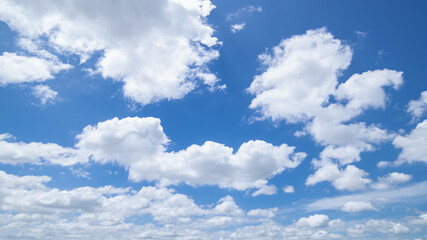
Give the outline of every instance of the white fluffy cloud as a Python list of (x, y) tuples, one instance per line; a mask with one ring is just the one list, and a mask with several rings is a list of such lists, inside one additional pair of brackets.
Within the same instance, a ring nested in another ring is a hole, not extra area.
[(347, 212), (357, 212), (369, 210), (378, 210), (374, 208), (370, 202), (356, 201), (349, 201), (344, 204), (341, 210)]
[(41, 101), (39, 102), (43, 105), (45, 105), (49, 103), (53, 103), (55, 100), (58, 94), (59, 93), (49, 88), (48, 86), (44, 85), (37, 85), (33, 87), (33, 95)]
[(401, 173), (395, 172), (393, 172), (383, 177), (378, 178), (378, 182), (377, 182), (371, 185), (375, 189), (385, 189), (390, 187), (393, 185), (405, 183), (411, 180), (412, 176), (412, 175)]
[(306, 185), (314, 185), (320, 182), (325, 181), (330, 181), (335, 188), (339, 190), (346, 190), (353, 191), (358, 190), (365, 189), (367, 184), (369, 184), (372, 180), (365, 178), (368, 174), (364, 171), (358, 168), (353, 165), (349, 165), (343, 170), (339, 169), (337, 165), (331, 163), (327, 164), (322, 163), (322, 166), (313, 174), (308, 177), (306, 181)]
[(182, 182), (193, 186), (202, 185), (217, 185), (224, 188), (232, 188), (243, 190), (250, 188), (266, 189), (268, 178), (280, 173), (287, 168), (296, 168), (306, 155), (302, 153), (294, 153), (294, 147), (290, 147), (285, 144), (275, 146), (260, 140), (244, 142), (234, 154), (232, 148), (214, 142), (208, 141), (201, 145), (191, 145), (186, 149), (176, 152), (166, 152), (166, 147), (168, 140), (162, 129), (159, 119), (151, 118), (126, 118), (120, 120), (116, 118), (99, 123), (95, 126), (87, 126), (81, 134), (77, 136), (78, 141), (76, 147), (87, 154), (91, 154), (93, 160), (100, 163), (111, 162), (116, 162), (121, 165), (129, 168), (129, 176), (131, 180), (138, 181), (144, 180), (157, 181), (159, 185), (165, 186)]
[(288, 169), (296, 168), (305, 157), (306, 153), (294, 152), (295, 148), (284, 144), (277, 146), (259, 140), (244, 142), (234, 154), (233, 149), (222, 144), (208, 141), (201, 145), (191, 145), (186, 149), (176, 152), (167, 152), (168, 139), (164, 132), (159, 119), (155, 118), (141, 118), (135, 117), (120, 119), (116, 118), (99, 123), (95, 126), (87, 126), (81, 134), (77, 135), (77, 142), (74, 148), (65, 148), (53, 143), (26, 143), (10, 141), (10, 135), (1, 135), (0, 144), (0, 161), (7, 164), (48, 162), (53, 164), (68, 165), (87, 162), (88, 158), (100, 164), (111, 163), (116, 163), (128, 169), (130, 179), (134, 181), (154, 181), (160, 186), (165, 186), (182, 183), (194, 186), (203, 185), (217, 185), (222, 188), (233, 188), (238, 190), (259, 189), (253, 195), (266, 194), (274, 194), (277, 190), (275, 186), (268, 185), (268, 179)]
[(54, 78), (53, 74), (57, 73), (60, 71), (70, 69), (71, 65), (61, 63), (37, 57), (23, 56), (12, 53), (4, 52), (0, 57), (0, 85), (35, 82), (39, 82)]
[[(167, 0), (130, 2), (106, 1), (46, 1), (42, 3), (34, 2), (1, 0), (0, 20), (4, 21), (23, 38), (27, 39), (36, 44), (40, 42), (50, 45), (60, 54), (65, 53), (77, 54), (81, 57), (81, 61), (86, 61), (95, 51), (102, 51), (103, 55), (99, 60), (96, 67), (103, 77), (124, 82), (124, 95), (129, 98), (143, 105), (166, 99), (176, 99), (181, 98), (196, 87), (199, 81), (213, 87), (218, 80), (208, 70), (206, 64), (219, 56), (218, 51), (212, 49), (218, 42), (213, 35), (214, 30), (206, 23), (206, 17), (214, 7), (209, 0)], [(34, 80), (52, 78), (50, 72), (45, 67), (30, 73), (23, 71), (24, 75), (16, 77), (13, 81), (23, 81), (30, 76)], [(36, 66), (42, 64), (34, 59), (28, 63)], [(9, 72), (1, 71), (3, 75)]]
[(425, 92), (422, 92), (420, 98), (417, 100), (413, 100), (409, 102), (408, 110), (407, 111), (412, 114), (415, 118), (419, 118), (424, 115), (423, 114), (427, 112), (427, 91), (423, 91)]
[(295, 225), (296, 226), (302, 228), (312, 228), (323, 227), (327, 226), (329, 221), (329, 217), (326, 215), (318, 214), (313, 215), (308, 217), (303, 217), (298, 220)]
[(286, 193), (294, 193), (295, 191), (293, 186), (289, 185), (284, 187), (283, 186), (283, 191)]
[(396, 89), (403, 83), (402, 72), (387, 69), (371, 71), (353, 75), (346, 81), (339, 85), (338, 78), (342, 72), (348, 68), (352, 57), (352, 51), (349, 46), (334, 38), (325, 28), (310, 30), (304, 34), (295, 36), (284, 40), (277, 46), (273, 48), (271, 54), (266, 53), (259, 56), (266, 70), (261, 74), (256, 76), (247, 91), (255, 96), (249, 107), (258, 111), (261, 115), (260, 119), (270, 118), (274, 121), (284, 120), (289, 123), (303, 122), (306, 126), (303, 131), (298, 131), (295, 135), (300, 136), (310, 134), (318, 144), (326, 146), (320, 157), (320, 161), (314, 162), (317, 171), (328, 168), (333, 170), (325, 174), (318, 172), (308, 178), (306, 184), (311, 185), (321, 181), (333, 181), (333, 185), (338, 189), (354, 190), (363, 188), (370, 180), (364, 178), (365, 172), (353, 166), (343, 169), (339, 169), (338, 164), (343, 166), (360, 160), (360, 153), (366, 151), (373, 151), (376, 145), (392, 139), (393, 135), (373, 124), (369, 125), (363, 122), (352, 122), (354, 118), (360, 115), (368, 108), (385, 108), (387, 97), (383, 87), (392, 87)]
[(33, 142), (29, 143), (17, 142), (12, 141), (13, 137), (9, 134), (0, 134), (0, 162), (4, 164), (10, 164), (14, 165), (23, 163), (40, 164), (45, 162), (67, 166), (75, 164), (81, 162), (88, 162), (85, 159), (80, 157), (78, 151), (72, 148), (65, 148), (56, 144), (52, 143), (45, 143)]
[(233, 24), (230, 29), (231, 29), (232, 34), (233, 33), (236, 33), (244, 29), (245, 28), (245, 24), (244, 22), (240, 24)]
[(418, 124), (415, 129), (411, 131), (412, 132), (405, 136), (398, 136), (394, 139), (393, 144), (396, 148), (401, 148), (402, 152), (399, 154), (398, 159), (394, 164), (401, 164), (405, 162), (411, 163), (416, 162), (422, 162), (427, 163), (427, 148), (424, 146), (427, 146), (427, 120), (425, 120)]

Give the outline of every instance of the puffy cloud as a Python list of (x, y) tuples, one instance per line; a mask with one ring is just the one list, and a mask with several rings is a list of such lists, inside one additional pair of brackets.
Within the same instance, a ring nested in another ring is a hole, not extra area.
[(400, 223), (397, 223), (389, 221), (383, 219), (379, 220), (373, 219), (368, 220), (365, 224), (359, 224), (357, 225), (353, 228), (348, 229), (348, 232), (350, 236), (358, 237), (358, 236), (366, 234), (378, 233), (378, 232), (392, 235), (399, 234), (407, 233), (409, 232), (409, 228), (405, 226)]
[(337, 72), (346, 69), (350, 63), (352, 52), (348, 46), (341, 44), (341, 41), (333, 38), (332, 34), (326, 32), (326, 29), (308, 30), (306, 34), (294, 36), (281, 42), (278, 46), (274, 47), (272, 55), (264, 54), (259, 56), (267, 70), (263, 73), (255, 77), (248, 90), (250, 93), (256, 95), (249, 107), (253, 109), (259, 109), (264, 118), (270, 117), (274, 120), (286, 119), (289, 122), (295, 122), (309, 118), (314, 116), (319, 107), (328, 101), (329, 95), (333, 94), (338, 83), (337, 78)]
[(277, 193), (277, 187), (273, 185), (266, 185), (264, 186), (263, 186), (259, 189), (256, 191), (252, 193), (252, 196), (265, 195), (273, 195)]
[(233, 33), (236, 33), (244, 29), (245, 28), (245, 24), (244, 22), (240, 24), (233, 24), (230, 29), (231, 29), (232, 34)]
[(0, 85), (35, 82), (39, 82), (54, 78), (53, 74), (55, 74), (60, 71), (70, 69), (71, 65), (61, 63), (37, 57), (24, 56), (18, 55), (15, 53), (2, 52), (4, 53), (0, 56)]
[(294, 193), (295, 191), (293, 186), (289, 185), (284, 187), (283, 186), (283, 191), (286, 193)]
[(240, 190), (245, 190), (249, 188), (260, 188), (262, 192), (270, 193), (271, 187), (266, 186), (268, 178), (280, 173), (285, 169), (297, 167), (304, 157), (305, 153), (294, 153), (294, 147), (290, 147), (285, 144), (274, 146), (263, 141), (250, 141), (242, 144), (235, 154), (232, 148), (214, 142), (208, 141), (201, 145), (191, 145), (186, 149), (176, 152), (166, 152), (166, 145), (168, 140), (162, 129), (159, 119), (151, 118), (141, 118), (114, 119), (99, 123), (95, 126), (89, 126), (84, 129), (82, 134), (77, 136), (78, 142), (75, 146), (87, 154), (91, 154), (93, 160), (100, 163), (115, 162), (129, 169), (129, 176), (131, 180), (138, 181), (142, 180), (157, 181), (162, 186), (184, 182), (192, 186), (203, 185), (217, 185), (223, 188), (234, 188)]
[(424, 146), (427, 146), (427, 120), (425, 120), (418, 124), (415, 129), (411, 131), (412, 132), (405, 136), (398, 136), (394, 139), (393, 144), (396, 148), (401, 148), (402, 152), (398, 155), (398, 160), (394, 163), (398, 165), (406, 162), (410, 163), (417, 162), (422, 162), (427, 163), (427, 148)]
[(363, 189), (372, 181), (366, 178), (368, 174), (364, 171), (358, 168), (353, 165), (348, 165), (344, 170), (340, 170), (337, 165), (330, 163), (321, 167), (313, 174), (308, 177), (306, 181), (306, 185), (314, 185), (320, 182), (325, 181), (330, 181), (335, 188), (339, 190), (346, 190), (353, 191)]
[(296, 226), (302, 228), (313, 228), (324, 227), (328, 226), (329, 218), (327, 215), (317, 214), (307, 217), (303, 217), (298, 220), (295, 225)]
[(134, 181), (156, 181), (159, 186), (165, 186), (182, 183), (194, 186), (201, 185), (217, 185), (222, 188), (233, 188), (238, 190), (259, 189), (255, 195), (264, 194), (274, 194), (277, 190), (275, 186), (268, 186), (268, 179), (288, 169), (296, 168), (305, 157), (306, 153), (294, 152), (295, 148), (284, 144), (277, 146), (259, 140), (244, 142), (234, 154), (233, 149), (222, 144), (208, 141), (201, 145), (191, 145), (186, 149), (176, 152), (167, 152), (168, 139), (164, 132), (159, 119), (155, 118), (141, 118), (135, 117), (120, 119), (116, 118), (99, 123), (94, 126), (88, 126), (76, 137), (77, 142), (74, 148), (65, 148), (55, 144), (11, 142), (6, 139), (9, 135), (1, 135), (0, 142), (0, 162), (9, 164), (26, 163), (40, 164), (44, 161), (65, 166), (87, 162), (89, 157), (92, 161), (102, 164), (116, 163), (128, 169), (130, 179)]
[(357, 212), (369, 210), (376, 210), (378, 209), (374, 208), (370, 202), (356, 201), (349, 201), (344, 204), (341, 210), (347, 212)]
[(275, 212), (279, 209), (277, 208), (272, 208), (268, 209), (255, 209), (251, 210), (246, 214), (249, 216), (256, 216), (269, 218), (273, 218), (275, 216)]
[(87, 162), (87, 159), (81, 157), (76, 149), (70, 148), (66, 148), (58, 145), (54, 143), (45, 143), (33, 142), (29, 143), (17, 142), (12, 141), (13, 137), (9, 134), (0, 134), (0, 163), (13, 165), (25, 163), (38, 164), (45, 162), (62, 165), (63, 166), (69, 166), (81, 162)]
[[(259, 56), (266, 70), (261, 74), (256, 76), (247, 91), (255, 96), (249, 107), (258, 111), (261, 115), (260, 119), (270, 118), (274, 121), (284, 120), (289, 123), (303, 122), (306, 126), (303, 131), (297, 131), (296, 135), (310, 134), (317, 143), (326, 146), (318, 161), (314, 162), (317, 172), (306, 180), (309, 186), (321, 181), (333, 181), (333, 185), (338, 189), (361, 189), (370, 181), (364, 178), (365, 172), (353, 166), (341, 170), (334, 162), (336, 161), (343, 166), (360, 160), (360, 153), (366, 151), (373, 151), (376, 145), (392, 139), (393, 135), (373, 124), (369, 125), (363, 122), (352, 122), (354, 118), (360, 115), (368, 108), (384, 108), (387, 98), (384, 88), (389, 87), (396, 89), (403, 83), (402, 72), (387, 69), (371, 71), (353, 75), (343, 83), (339, 84), (338, 79), (342, 71), (348, 69), (352, 56), (352, 51), (349, 46), (334, 38), (325, 28), (309, 30), (304, 34), (291, 37), (282, 41), (279, 45), (274, 47), (271, 54), (266, 53)], [(347, 177), (359, 180), (352, 184)], [(322, 171), (328, 167), (332, 172)]]
[[(41, 4), (34, 2), (1, 0), (0, 20), (4, 21), (23, 38), (37, 45), (37, 52), (41, 54), (43, 44), (51, 46), (60, 54), (78, 54), (83, 62), (90, 58), (93, 53), (102, 51), (103, 55), (96, 64), (97, 71), (101, 73), (104, 78), (110, 78), (124, 83), (123, 90), (125, 96), (143, 105), (166, 99), (180, 99), (195, 88), (199, 82), (206, 83), (210, 86), (215, 85), (218, 79), (212, 78), (206, 64), (219, 56), (219, 52), (211, 48), (219, 42), (213, 35), (214, 30), (206, 23), (206, 17), (214, 7), (209, 0), (169, 0), (128, 2), (124, 3), (115, 1), (67, 1), (63, 2), (53, 1), (46, 1)], [(24, 81), (28, 75), (34, 80), (53, 78), (44, 66), (34, 73), (23, 71), (23, 75), (13, 81)], [(32, 65), (41, 64), (32, 59)], [(21, 46), (30, 46), (28, 41)]]
[(224, 215), (239, 216), (243, 215), (243, 211), (238, 207), (231, 196), (227, 196), (225, 197), (224, 197), (219, 200), (217, 205), (215, 206), (214, 211), (217, 214)]
[(376, 183), (372, 184), (372, 187), (376, 189), (384, 189), (388, 188), (393, 185), (398, 184), (405, 183), (411, 180), (412, 176), (412, 175), (401, 173), (395, 172), (390, 173), (384, 177), (380, 177)]
[(45, 105), (49, 103), (53, 103), (55, 100), (58, 94), (59, 93), (49, 88), (48, 86), (44, 85), (37, 85), (32, 88), (33, 90), (33, 95), (41, 101), (39, 102), (43, 105)]
[(422, 92), (420, 98), (417, 100), (413, 100), (409, 102), (407, 111), (412, 114), (414, 118), (419, 118), (424, 115), (423, 114), (427, 112), (427, 91), (423, 91), (425, 92)]

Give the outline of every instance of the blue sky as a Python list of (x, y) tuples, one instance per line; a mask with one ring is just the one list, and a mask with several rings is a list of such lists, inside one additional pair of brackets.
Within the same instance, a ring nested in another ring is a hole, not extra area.
[(137, 2), (102, 1), (14, 1), (0, 0), (0, 236), (4, 239), (252, 239), (427, 239), (427, 178), (427, 87), (424, 74), (427, 35), (425, 13), (427, 4), (420, 1), (273, 1), (146, 0)]

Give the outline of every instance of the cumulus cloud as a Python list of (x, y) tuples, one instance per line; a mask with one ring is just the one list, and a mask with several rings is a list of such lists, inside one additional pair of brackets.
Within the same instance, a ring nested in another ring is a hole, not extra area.
[(244, 22), (240, 24), (233, 24), (230, 29), (231, 29), (232, 34), (233, 33), (236, 33), (244, 29), (245, 28), (245, 24)]
[(306, 227), (312, 228), (323, 227), (327, 226), (329, 221), (329, 217), (326, 215), (318, 214), (313, 215), (308, 217), (303, 217), (298, 220), (295, 225), (296, 226), (302, 228), (308, 228)]
[[(387, 69), (370, 71), (354, 75), (339, 85), (338, 78), (345, 69), (351, 64), (352, 52), (350, 47), (337, 39), (324, 28), (313, 30), (309, 30), (304, 34), (291, 37), (281, 41), (279, 45), (274, 47), (270, 53), (266, 53), (258, 56), (266, 70), (262, 74), (256, 76), (247, 91), (255, 96), (249, 107), (257, 111), (260, 115), (259, 120), (270, 118), (274, 121), (284, 120), (288, 123), (296, 123), (301, 122), (306, 124), (304, 131), (298, 131), (299, 136), (301, 132), (310, 134), (316, 142), (326, 147), (320, 157), (320, 161), (313, 162), (317, 172), (327, 168), (334, 170), (323, 177), (321, 173), (316, 173), (307, 179), (307, 184), (312, 185), (321, 181), (333, 181), (333, 185), (339, 189), (347, 189), (351, 190), (360, 189), (370, 181), (364, 178), (365, 172), (353, 166), (340, 170), (339, 165), (344, 166), (360, 160), (360, 153), (374, 150), (376, 145), (394, 138), (392, 134), (374, 124), (367, 125), (363, 122), (352, 122), (355, 118), (369, 108), (385, 108), (387, 96), (383, 88), (390, 87), (397, 89), (403, 82), (402, 72)], [(353, 182), (349, 177), (355, 177)]]
[(374, 208), (370, 202), (356, 201), (349, 201), (344, 204), (341, 210), (347, 212), (357, 212), (369, 210), (376, 210), (378, 209)]
[(365, 176), (369, 175), (364, 171), (360, 169), (353, 165), (349, 165), (343, 170), (339, 169), (337, 165), (331, 163), (329, 164), (323, 164), (315, 173), (310, 175), (306, 180), (306, 185), (314, 185), (320, 182), (325, 181), (330, 181), (335, 188), (339, 190), (346, 190), (353, 191), (358, 190), (365, 189), (367, 184), (368, 184), (372, 181)]
[(401, 173), (395, 172), (393, 172), (383, 177), (379, 177), (377, 182), (371, 185), (375, 189), (385, 189), (390, 187), (393, 185), (405, 183), (411, 180), (412, 176), (412, 175)]
[(286, 193), (294, 193), (295, 191), (293, 186), (289, 185), (284, 187), (283, 186), (283, 191)]
[(37, 57), (25, 56), (18, 55), (15, 53), (4, 52), (0, 57), (0, 86), (11, 84), (25, 83), (34, 82), (41, 82), (50, 79), (54, 78), (53, 74), (55, 74), (63, 70), (71, 69), (71, 65), (61, 63)]
[[(78, 54), (83, 63), (96, 52), (103, 52), (102, 57), (98, 60), (95, 69), (105, 78), (124, 82), (123, 90), (125, 97), (143, 105), (166, 99), (178, 99), (183, 97), (200, 83), (205, 83), (212, 87), (219, 80), (211, 75), (206, 64), (220, 55), (211, 47), (219, 43), (213, 35), (214, 30), (206, 22), (206, 18), (214, 7), (209, 0), (167, 0), (128, 2), (124, 3), (115, 1), (67, 1), (63, 2), (47, 1), (43, 3), (1, 0), (0, 19), (8, 24), (24, 41), (19, 40), (26, 49), (35, 49), (37, 53), (46, 55), (46, 51), (43, 52), (43, 44), (51, 46), (59, 54)], [(14, 55), (3, 55), (2, 62), (12, 58), (12, 65), (18, 61), (26, 61), (32, 72), (25, 71), (10, 80), (8, 71), (2, 71), (1, 81), (4, 85), (6, 80), (16, 82), (41, 80), (51, 78), (52, 69), (59, 72), (60, 66), (46, 66), (45, 60), (27, 59)], [(18, 70), (27, 68), (15, 66)], [(35, 65), (42, 67), (36, 70)], [(30, 45), (36, 43), (36, 47)]]
[(80, 162), (83, 163), (88, 161), (80, 157), (79, 152), (75, 149), (71, 148), (63, 147), (54, 143), (50, 143), (30, 142), (32, 143), (17, 142), (13, 141), (13, 136), (9, 134), (0, 134), (0, 162), (4, 164), (11, 164), (13, 165), (25, 163), (36, 164), (41, 164), (45, 162), (62, 165), (63, 166), (69, 166)]
[(427, 91), (423, 91), (425, 92), (422, 92), (420, 98), (417, 100), (413, 100), (409, 102), (407, 111), (411, 114), (412, 114), (414, 118), (419, 118), (423, 116), (427, 111)]
[(397, 148), (401, 148), (402, 150), (398, 157), (398, 159), (394, 164), (399, 165), (405, 162), (412, 163), (416, 162), (420, 162), (427, 163), (427, 148), (424, 146), (427, 146), (427, 120), (425, 120), (418, 124), (415, 129), (413, 129), (410, 133), (405, 136), (397, 136), (393, 141), (393, 145)]
[(293, 147), (284, 144), (277, 146), (259, 140), (244, 142), (237, 151), (220, 143), (208, 141), (201, 145), (192, 145), (187, 148), (177, 152), (167, 152), (167, 145), (170, 141), (164, 132), (159, 119), (134, 117), (121, 119), (116, 118), (99, 123), (94, 126), (88, 126), (83, 129), (82, 133), (76, 136), (77, 142), (74, 148), (67, 148), (51, 143), (30, 143), (14, 142), (9, 139), (10, 135), (2, 135), (0, 143), (0, 161), (7, 164), (28, 163), (39, 164), (45, 162), (67, 166), (78, 163), (84, 163), (90, 160), (101, 164), (116, 163), (129, 170), (129, 179), (136, 181), (154, 181), (160, 186), (174, 185), (184, 183), (194, 186), (203, 185), (216, 185), (222, 188), (233, 188), (239, 190), (258, 189), (253, 196), (261, 194), (274, 194), (277, 190), (275, 186), (268, 185), (268, 179), (288, 169), (296, 168), (305, 157), (305, 153), (295, 152)]
[(59, 93), (49, 88), (48, 86), (44, 85), (37, 85), (32, 88), (33, 90), (33, 95), (37, 98), (39, 99), (41, 104), (44, 105), (51, 103), (55, 103), (54, 102), (58, 94)]
[(277, 208), (272, 208), (268, 209), (255, 209), (251, 210), (246, 214), (249, 216), (256, 216), (269, 218), (273, 218), (275, 216), (275, 212), (279, 209)]
[(361, 237), (365, 236), (365, 237), (370, 234), (381, 233), (393, 235), (407, 233), (411, 230), (403, 224), (385, 220), (383, 219), (379, 220), (375, 219), (370, 219), (364, 224), (356, 224), (354, 227), (347, 230), (349, 235), (352, 237)]

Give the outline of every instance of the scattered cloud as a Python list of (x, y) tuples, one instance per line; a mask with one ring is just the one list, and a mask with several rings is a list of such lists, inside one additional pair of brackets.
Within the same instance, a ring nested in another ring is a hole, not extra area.
[(374, 208), (370, 202), (357, 201), (349, 201), (344, 204), (341, 210), (345, 212), (357, 212), (369, 210), (371, 211), (374, 210), (378, 210)]
[(414, 120), (417, 119), (418, 119), (424, 115), (427, 111), (427, 91), (423, 91), (425, 92), (422, 92), (420, 98), (417, 100), (412, 100), (409, 102), (407, 111), (413, 116)]
[(394, 163), (395, 165), (399, 165), (405, 162), (412, 163), (416, 162), (420, 162), (427, 163), (427, 148), (424, 146), (427, 146), (427, 120), (425, 120), (418, 124), (415, 129), (413, 129), (410, 133), (405, 136), (397, 136), (393, 141), (393, 145), (397, 148), (403, 149), (401, 150), (403, 151), (399, 154), (398, 159)]
[(244, 7), (237, 10), (236, 12), (228, 14), (227, 19), (227, 21), (230, 21), (241, 17), (245, 15), (251, 14), (255, 12), (262, 12), (262, 7), (260, 6), (256, 6), (258, 7), (251, 5)]
[[(219, 56), (219, 52), (211, 48), (220, 42), (213, 36), (214, 30), (206, 23), (205, 19), (215, 7), (207, 0), (166, 0), (142, 2), (125, 2), (127, 3), (96, 1), (91, 2), (79, 1), (64, 2), (48, 1), (42, 3), (4, 0), (0, 12), (0, 19), (8, 24), (19, 36), (18, 42), (21, 47), (36, 54), (46, 57), (53, 55), (42, 46), (49, 45), (59, 54), (77, 54), (83, 63), (96, 52), (103, 52), (102, 56), (97, 61), (95, 68), (103, 77), (123, 82), (123, 92), (126, 97), (142, 105), (163, 100), (180, 99), (198, 86), (199, 82), (213, 87), (219, 80), (210, 73), (206, 64)], [(19, 56), (13, 53), (4, 53), (0, 58), (1, 73), (0, 78), (1, 84), (36, 81), (41, 81), (53, 78), (53, 73), (70, 68), (70, 65), (58, 64), (49, 60), (32, 57)]]
[(289, 185), (284, 187), (283, 186), (283, 191), (286, 193), (294, 193), (295, 191), (293, 186)]
[[(66, 166), (78, 163), (86, 163), (90, 160), (101, 164), (116, 163), (129, 170), (129, 179), (133, 181), (154, 181), (161, 187), (185, 183), (192, 186), (205, 185), (216, 185), (222, 188), (231, 188), (239, 190), (258, 189), (252, 196), (263, 194), (271, 195), (277, 193), (277, 188), (273, 185), (268, 185), (268, 179), (288, 169), (296, 168), (307, 155), (301, 152), (294, 152), (295, 148), (284, 144), (276, 146), (260, 140), (244, 142), (234, 154), (233, 149), (222, 144), (208, 141), (201, 145), (192, 145), (187, 148), (177, 152), (167, 152), (167, 145), (170, 141), (164, 133), (159, 118), (141, 118), (135, 117), (120, 119), (116, 118), (99, 123), (94, 126), (87, 126), (82, 133), (76, 136), (77, 142), (74, 148), (67, 148), (51, 143), (27, 143), (7, 141), (6, 137), (0, 141), (0, 162), (8, 164), (30, 163), (39, 164), (44, 162)], [(262, 163), (259, 159), (263, 159)]]
[(245, 24), (244, 22), (240, 24), (233, 24), (230, 29), (231, 29), (232, 34), (233, 33), (235, 33), (239, 32), (245, 28)]
[(339, 165), (344, 166), (360, 160), (360, 152), (373, 151), (375, 145), (392, 139), (393, 135), (373, 124), (369, 125), (363, 122), (349, 122), (369, 108), (378, 109), (385, 108), (387, 97), (383, 87), (391, 87), (397, 90), (402, 83), (402, 72), (385, 69), (365, 72), (361, 74), (354, 74), (346, 81), (339, 85), (338, 78), (342, 72), (348, 68), (352, 57), (352, 49), (328, 32), (325, 28), (308, 31), (304, 34), (291, 37), (282, 41), (279, 45), (274, 47), (271, 54), (266, 53), (258, 56), (266, 70), (261, 74), (256, 76), (247, 91), (255, 96), (249, 107), (257, 111), (260, 115), (259, 120), (270, 118), (274, 121), (280, 121), (284, 120), (288, 123), (302, 123), (306, 125), (303, 132), (310, 134), (316, 142), (326, 147), (320, 155), (320, 160), (314, 160), (313, 164), (317, 170), (315, 174), (309, 176), (306, 182), (308, 186), (323, 181), (331, 181), (336, 188), (342, 190), (353, 190), (362, 189), (371, 181), (365, 178), (367, 173), (351, 164), (344, 169), (340, 169)]
[(0, 86), (4, 86), (10, 84), (14, 84), (36, 82), (41, 82), (50, 79), (54, 78), (53, 74), (55, 74), (61, 71), (69, 69), (73, 67), (70, 65), (57, 62), (37, 57), (22, 56), (15, 53), (3, 52), (0, 56)]
[(51, 104), (55, 102), (56, 98), (57, 98), (58, 92), (55, 91), (49, 88), (48, 86), (44, 85), (37, 85), (32, 88), (33, 90), (33, 94), (36, 98), (40, 100), (41, 105)]

